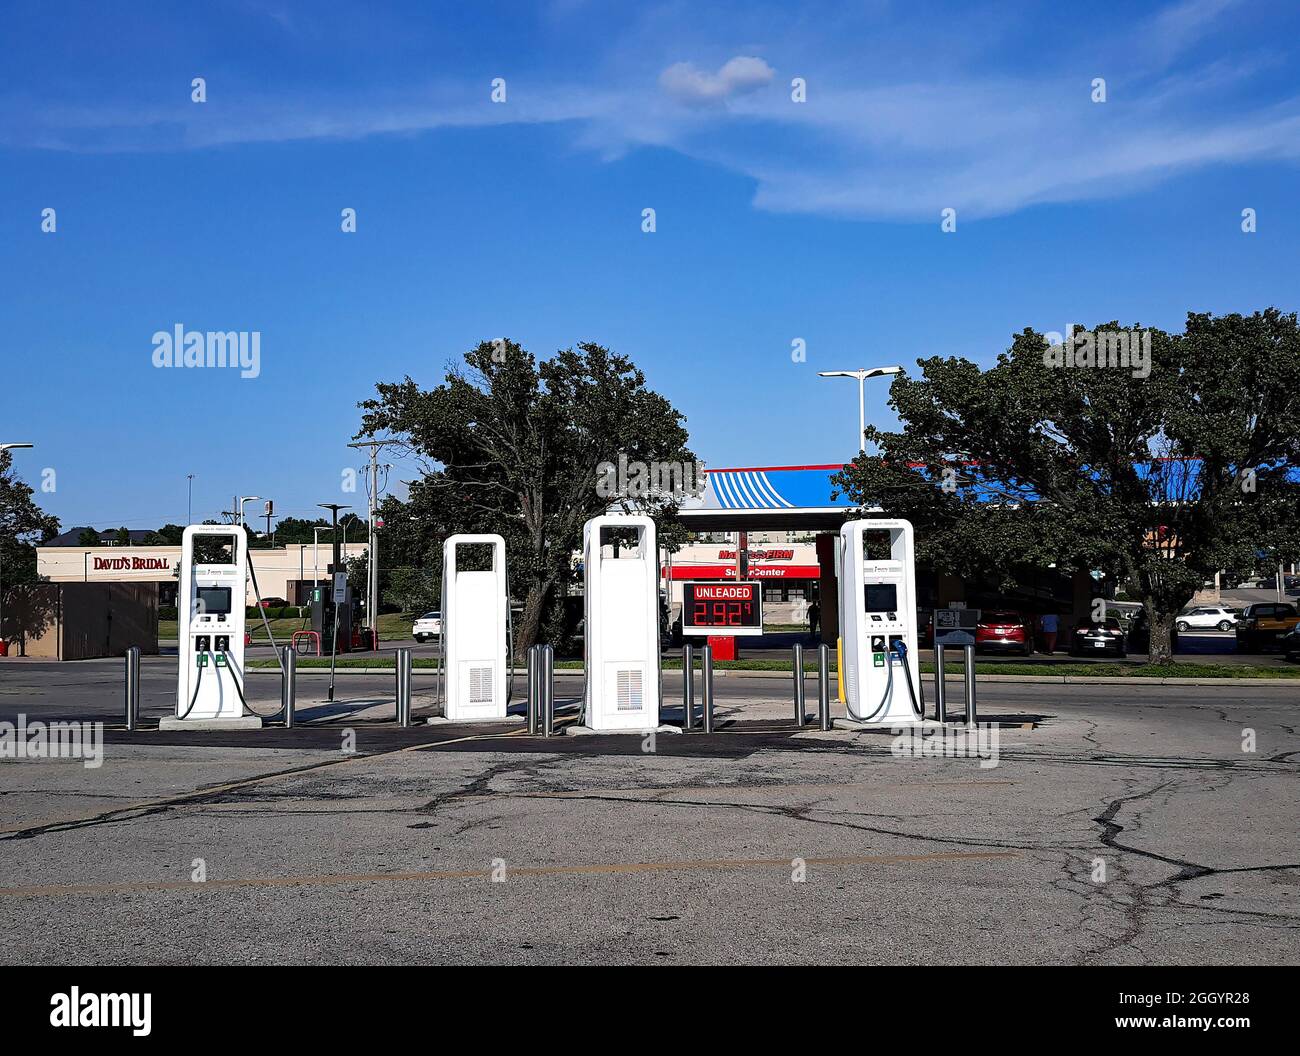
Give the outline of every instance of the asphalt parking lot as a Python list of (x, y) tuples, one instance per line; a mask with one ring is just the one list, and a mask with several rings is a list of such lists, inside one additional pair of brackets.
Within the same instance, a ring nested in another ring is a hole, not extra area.
[[(151, 727), (168, 706), (175, 661), (160, 657), (144, 663), (145, 730), (106, 732), (102, 767), (86, 768), (77, 760), (3, 760), (0, 770), (0, 961), (7, 963), (1177, 963), (1300, 963), (1299, 687), (1227, 682), (1220, 686), (981, 684), (981, 718), (996, 726), (997, 748), (983, 759), (898, 756), (889, 732), (799, 731), (792, 725), (788, 677), (718, 678), (718, 733), (658, 736), (649, 753), (638, 736), (530, 738), (520, 727), (393, 726), (390, 676), (340, 676), (337, 702), (323, 705), (323, 675), (301, 675), (302, 729), (164, 735)], [(6, 666), (0, 679), (0, 719), (120, 719), (120, 661)], [(250, 676), (250, 704), (269, 713), (278, 699), (278, 676)], [(416, 715), (433, 710), (433, 684), (416, 676)], [(665, 675), (666, 721), (674, 721), (681, 675)], [(562, 717), (581, 680), (557, 679)]]

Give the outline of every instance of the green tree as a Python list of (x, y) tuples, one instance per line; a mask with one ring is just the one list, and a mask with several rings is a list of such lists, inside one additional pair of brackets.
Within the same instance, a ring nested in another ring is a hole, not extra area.
[(391, 567), (387, 578), (386, 593), (395, 600), (403, 612), (417, 614), (440, 608), (440, 572), (432, 568), (419, 568), (408, 566)]
[(623, 495), (598, 487), (604, 463), (644, 466), (695, 465), (681, 416), (664, 398), (646, 387), (644, 376), (627, 358), (588, 342), (540, 362), (513, 341), (483, 342), (465, 355), (465, 367), (451, 369), (441, 386), (424, 391), (411, 379), (377, 386), (378, 398), (363, 402), (362, 438), (384, 434), (403, 441), (424, 461), (424, 477), (412, 485), (408, 514), (425, 530), (445, 534), (456, 531), (497, 532), (506, 539), (512, 589), (523, 594), (523, 613), (516, 631), (516, 648), (522, 650), (537, 641), (544, 622), (555, 616), (563, 590), (573, 578), (572, 554), (580, 547), (583, 522), (613, 506), (642, 509), (664, 522), (671, 522), (678, 496), (653, 492)]
[(78, 545), (84, 547), (93, 547), (103, 545), (99, 532), (92, 528), (83, 528), (79, 534), (78, 539)]
[[(316, 528), (329, 528), (330, 522), (323, 517), (310, 520), (292, 517), (284, 517), (276, 523), (274, 533), (276, 544), (280, 546), (303, 544), (311, 544), (317, 536), (313, 533)], [(330, 539), (330, 533), (324, 530), (319, 536), (322, 545), (327, 544)]]
[(59, 533), (59, 519), (44, 513), (33, 500), (33, 489), (12, 471), (12, 451), (0, 449), (0, 576), (0, 589), (39, 581), (35, 545)]
[(183, 538), (184, 526), (168, 523), (145, 537), (144, 545), (153, 546), (161, 546), (165, 545), (178, 546), (182, 544)]
[[(1271, 309), (1251, 316), (1190, 314), (1183, 334), (1149, 331), (1149, 372), (1141, 366), (1058, 366), (1042, 335), (1026, 328), (987, 372), (965, 359), (933, 357), (920, 362), (921, 378), (897, 377), (889, 398), (903, 425), (899, 433), (866, 430), (881, 454), (857, 458), (836, 481), (854, 500), (915, 522), (921, 556), (938, 570), (965, 576), (982, 569), (1013, 581), (1018, 567), (1054, 563), (1063, 570), (1103, 571), (1144, 603), (1151, 626), (1150, 660), (1168, 662), (1174, 616), (1216, 571), (1244, 572), (1300, 554), (1300, 485), (1293, 470), (1300, 462), (1300, 336), (1296, 316)], [(1111, 323), (1089, 334), (1125, 333), (1141, 347), (1139, 331)]]

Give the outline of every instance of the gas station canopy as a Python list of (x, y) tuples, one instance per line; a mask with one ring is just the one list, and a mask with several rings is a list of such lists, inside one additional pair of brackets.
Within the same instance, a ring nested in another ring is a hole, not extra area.
[(710, 469), (705, 471), (705, 488), (701, 495), (683, 500), (677, 516), (685, 526), (696, 532), (751, 531), (834, 531), (859, 510), (845, 495), (832, 499), (831, 478), (845, 467), (841, 464), (824, 465)]

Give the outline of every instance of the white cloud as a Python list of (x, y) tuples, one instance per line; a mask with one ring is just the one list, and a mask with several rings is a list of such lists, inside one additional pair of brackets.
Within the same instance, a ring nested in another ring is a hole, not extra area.
[(727, 61), (716, 73), (707, 73), (688, 62), (677, 62), (660, 73), (659, 82), (664, 91), (679, 101), (692, 105), (712, 104), (753, 91), (770, 83), (774, 76), (774, 70), (760, 57), (736, 56)]

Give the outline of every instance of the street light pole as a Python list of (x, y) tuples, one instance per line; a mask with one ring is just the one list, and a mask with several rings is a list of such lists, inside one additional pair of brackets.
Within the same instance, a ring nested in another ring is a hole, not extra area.
[(238, 504), (238, 514), (240, 527), (245, 526), (244, 506), (246, 502), (262, 498), (256, 495), (247, 496), (241, 497)]
[(188, 488), (187, 517), (187, 525), (193, 524), (192, 515), (192, 483), (194, 478), (194, 474), (187, 474)]
[(317, 506), (326, 509), (332, 512), (333, 548), (333, 563), (335, 571), (341, 563), (340, 542), (338, 532), (338, 514), (340, 510), (352, 509), (350, 505), (334, 504), (326, 504), (322, 503)]
[(827, 371), (819, 372), (820, 377), (849, 377), (857, 379), (859, 386), (859, 423), (858, 438), (860, 453), (865, 453), (865, 381), (869, 378), (899, 374), (903, 372), (903, 368), (899, 366), (886, 366), (888, 367), (862, 368), (851, 371)]
[(319, 532), (323, 530), (326, 531), (337, 531), (327, 526), (325, 527), (313, 527), (313, 564), (314, 568), (313, 585), (313, 590), (317, 589), (319, 576), (318, 551)]

